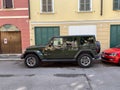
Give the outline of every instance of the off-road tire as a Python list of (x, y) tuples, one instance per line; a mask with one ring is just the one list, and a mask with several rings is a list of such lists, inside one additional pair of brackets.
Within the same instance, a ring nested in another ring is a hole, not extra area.
[(77, 59), (77, 61), (80, 67), (84, 68), (88, 68), (88, 67), (92, 66), (93, 62), (92, 58), (90, 54), (80, 54)]
[(31, 68), (38, 67), (40, 65), (40, 61), (38, 57), (34, 54), (29, 54), (25, 57), (25, 61), (24, 62), (27, 67)]

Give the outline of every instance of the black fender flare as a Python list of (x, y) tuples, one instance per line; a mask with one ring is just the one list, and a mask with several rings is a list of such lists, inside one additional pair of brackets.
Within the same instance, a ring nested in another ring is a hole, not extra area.
[(76, 54), (74, 58), (77, 59), (77, 57), (81, 54), (85, 53), (90, 54), (92, 58), (95, 58), (95, 55), (92, 50), (88, 49), (84, 49), (86, 50), (79, 50), (77, 54)]
[(28, 54), (33, 54), (36, 55), (41, 61), (43, 59), (43, 55), (41, 51), (37, 50), (27, 50), (27, 52), (26, 50), (22, 56), (23, 60)]

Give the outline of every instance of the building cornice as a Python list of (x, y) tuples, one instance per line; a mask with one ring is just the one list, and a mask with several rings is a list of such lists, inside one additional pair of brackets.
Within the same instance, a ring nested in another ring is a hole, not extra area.
[(119, 22), (120, 24), (120, 19), (114, 20), (116, 19), (112, 20), (88, 20), (74, 21), (47, 21), (49, 22), (45, 21), (47, 22), (41, 21), (31, 21), (30, 20), (31, 24), (35, 25), (33, 24), (40, 24), (44, 25), (47, 24), (45, 25), (50, 24), (85, 24), (83, 23), (87, 24), (88, 22), (88, 24), (97, 23), (115, 23)]
[(6, 9), (1, 8), (0, 11), (10, 11), (23, 10), (28, 10), (28, 8), (18, 8)]
[(29, 18), (29, 16), (0, 16), (0, 19), (5, 19), (18, 18)]

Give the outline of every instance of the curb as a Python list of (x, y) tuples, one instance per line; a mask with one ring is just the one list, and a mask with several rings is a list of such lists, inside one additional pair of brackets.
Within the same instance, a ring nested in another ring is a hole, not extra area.
[(24, 60), (20, 58), (21, 56), (21, 54), (0, 54), (0, 61), (21, 61)]
[(23, 61), (23, 59), (17, 58), (0, 58), (0, 61)]

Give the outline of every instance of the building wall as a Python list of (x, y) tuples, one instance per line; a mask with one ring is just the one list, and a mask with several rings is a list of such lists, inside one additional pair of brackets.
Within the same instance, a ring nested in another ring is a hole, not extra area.
[[(28, 0), (13, 0), (14, 6), (13, 4), (15, 10), (16, 7), (17, 8), (28, 8)], [(0, 0), (0, 7), (2, 10), (3, 4), (2, 6), (3, 0)]]
[(110, 47), (110, 26), (116, 24), (120, 24), (120, 12), (118, 11), (114, 11), (113, 8), (113, 0), (103, 0), (103, 7), (102, 16), (101, 13), (101, 0), (92, 0), (92, 11), (90, 12), (78, 12), (78, 0), (62, 0), (64, 1), (58, 0), (54, 0), (54, 13), (41, 13), (40, 10), (40, 0), (35, 0), (37, 1), (31, 0), (30, 0), (31, 6), (30, 4), (31, 12), (30, 29), (30, 41), (31, 45), (33, 45), (35, 44), (34, 35), (34, 27), (38, 26), (42, 27), (40, 26), (60, 26), (60, 35), (68, 35), (68, 30), (69, 26), (74, 26), (91, 25), (96, 25), (97, 32), (96, 35), (97, 40), (101, 42), (101, 44), (102, 50), (103, 50)]
[(0, 0), (0, 27), (1, 27), (6, 24), (11, 24), (16, 26), (21, 32), (22, 47), (22, 51), (27, 47), (30, 45), (30, 41), (29, 28), (29, 13), (28, 4), (28, 0), (13, 0), (14, 2), (14, 8), (7, 9), (3, 9), (2, 2), (2, 0)]
[(54, 9), (55, 9), (54, 13), (40, 13), (40, 0), (35, 0), (37, 1), (31, 0), (30, 0), (31, 4), (31, 17), (32, 17), (31, 21), (39, 21), (43, 22), (48, 21), (46, 22), (51, 21), (73, 21), (88, 20), (103, 20), (116, 19), (120, 19), (120, 12), (118, 11), (114, 11), (113, 8), (113, 0), (103, 0), (103, 14), (102, 16), (100, 15), (101, 11), (100, 7), (101, 5), (101, 0), (92, 0), (92, 11), (90, 12), (78, 12), (78, 0), (62, 0), (64, 1), (58, 0), (54, 0)]

